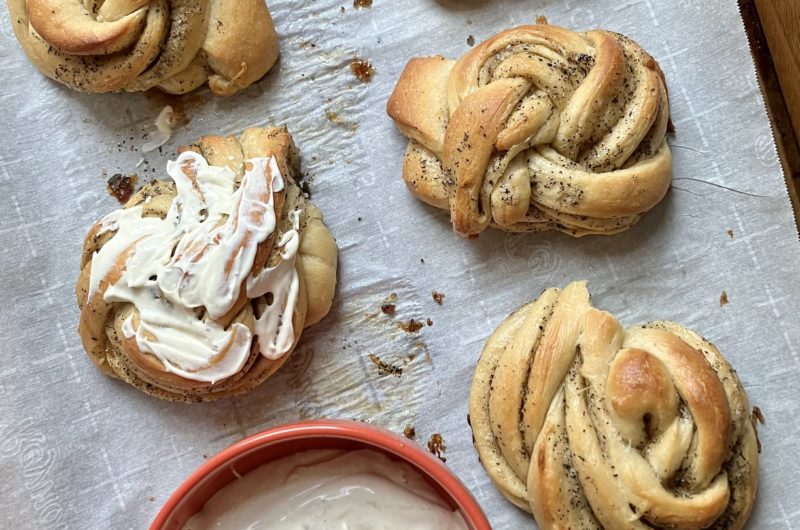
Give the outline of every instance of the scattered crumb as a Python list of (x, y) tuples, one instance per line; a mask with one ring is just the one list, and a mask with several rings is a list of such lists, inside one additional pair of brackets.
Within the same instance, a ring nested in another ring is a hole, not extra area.
[(467, 19), (466, 22), (467, 25), (472, 25), (473, 23), (474, 22), (470, 19)]
[(470, 34), (471, 35), (468, 35), (466, 42), (470, 47), (474, 46), (475, 42), (475, 40), (474, 36)]
[(384, 299), (381, 307), (381, 311), (385, 314), (392, 316), (395, 314), (396, 308), (395, 302), (397, 301), (397, 293), (392, 293)]
[(303, 194), (305, 198), (311, 199), (311, 192), (308, 181), (304, 180), (299, 183), (299, 185), (300, 189)]
[(375, 70), (369, 61), (357, 57), (353, 59), (350, 65), (350, 69), (357, 79), (363, 82), (370, 82)]
[(723, 290), (723, 291), (720, 296), (719, 302), (721, 307), (722, 306), (727, 305), (729, 302), (728, 296), (727, 292)]
[(206, 454), (204, 454), (202, 455), (203, 459), (208, 459), (208, 455)]
[(753, 406), (752, 413), (753, 418), (758, 421), (758, 423), (763, 425), (765, 423), (765, 419), (760, 407), (756, 406)]
[(420, 261), (423, 265), (425, 262), (425, 260), (421, 258)]
[(362, 221), (362, 217), (358, 217), (357, 219), (359, 223), (360, 222)]
[(363, 8), (368, 9), (372, 7), (373, 1), (374, 0), (353, 0), (353, 7), (357, 9), (361, 9)]
[(201, 109), (208, 101), (201, 93), (192, 93), (181, 95), (176, 95), (168, 94), (155, 88), (151, 88), (143, 93), (146, 98), (160, 107), (169, 105), (173, 110), (172, 120), (174, 128), (187, 125), (191, 120), (191, 111)]
[(432, 293), (432, 297), (435, 302), (439, 305), (443, 305), (443, 300), (445, 296), (444, 293), (434, 290)]
[(757, 443), (757, 449), (759, 454), (761, 453), (762, 447), (756, 423), (763, 424), (765, 423), (765, 419), (762, 412), (758, 406), (753, 406), (751, 418), (751, 421), (753, 425)]
[(431, 318), (427, 318), (426, 323), (429, 327), (433, 325), (433, 322)]
[(421, 321), (414, 319), (412, 319), (407, 322), (402, 322), (398, 323), (399, 327), (403, 330), (408, 333), (416, 333), (426, 325)]
[(373, 354), (369, 354), (369, 357), (373, 364), (377, 367), (379, 375), (390, 375), (399, 376), (403, 374), (403, 370), (402, 368), (385, 362), (380, 359), (377, 355)]
[(124, 204), (129, 200), (134, 191), (138, 178), (137, 174), (129, 175), (124, 175), (120, 173), (112, 175), (107, 181), (107, 187), (109, 192), (119, 203)]
[(345, 13), (345, 8), (346, 7), (342, 6), (339, 8), (339, 12), (341, 13)]
[(446, 450), (446, 446), (443, 437), (438, 433), (433, 433), (427, 443), (427, 450), (433, 454), (443, 462), (446, 462), (446, 457), (442, 456)]
[(403, 431), (403, 434), (406, 438), (414, 440), (416, 436), (416, 432), (415, 429), (412, 425), (408, 424), (406, 424)]
[[(345, 126), (353, 131), (357, 130), (358, 126), (357, 122), (349, 122), (344, 119), (336, 112), (329, 109), (325, 111), (326, 118), (332, 123), (339, 125)], [(333, 160), (327, 161), (332, 164)]]
[(536, 17), (536, 24), (548, 24), (547, 18), (544, 16), (540, 15)]
[(729, 237), (729, 238), (733, 239), (734, 237), (734, 231), (731, 229), (727, 229), (726, 232)]
[(155, 501), (155, 497), (154, 496), (150, 496), (146, 499), (150, 502), (154, 502)]

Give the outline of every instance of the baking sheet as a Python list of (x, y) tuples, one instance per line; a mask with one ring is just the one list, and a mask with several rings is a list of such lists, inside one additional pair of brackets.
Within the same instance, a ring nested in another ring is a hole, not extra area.
[[(143, 129), (154, 120), (163, 103), (135, 93), (98, 96), (75, 93), (44, 78), (27, 63), (12, 33), (6, 10), (0, 19), (0, 242), (2, 246), (0, 332), (0, 528), (144, 528), (174, 488), (207, 457), (245, 436), (284, 422), (313, 417), (355, 418), (401, 431), (406, 423), (414, 426), (421, 444), (435, 431), (445, 438), (447, 463), (471, 489), (497, 528), (532, 527), (533, 520), (500, 498), (479, 465), (466, 420), (470, 377), (486, 337), (507, 314), (548, 287), (588, 278), (595, 304), (614, 313), (626, 325), (658, 318), (678, 321), (710, 338), (739, 371), (751, 399), (765, 414), (759, 495), (750, 528), (800, 528), (800, 418), (796, 388), (800, 373), (800, 300), (798, 236), (736, 3), (695, 0), (568, 1), (476, 0), (375, 1), (371, 9), (355, 10), (349, 2), (279, 0), (269, 3), (281, 38), (281, 61), (266, 78), (236, 98), (216, 100), (202, 90), (186, 110), (192, 118), (160, 153), (139, 154)], [(219, 403), (196, 405), (161, 402), (96, 372), (82, 350), (75, 330), (78, 316), (73, 291), (83, 236), (93, 221), (118, 206), (105, 190), (105, 178), (115, 173), (138, 173), (140, 181), (159, 176), (176, 147), (206, 133), (235, 134), (248, 125), (288, 124), (301, 151), (314, 201), (320, 206), (340, 246), (340, 282), (334, 309), (323, 323), (307, 331), (294, 357), (277, 375), (251, 394)], [(479, 41), (507, 27), (532, 21), (541, 13), (554, 23), (578, 29), (606, 28), (630, 35), (660, 61), (671, 91), (675, 183), (667, 198), (630, 231), (616, 236), (573, 239), (561, 234), (517, 235), (487, 232), (474, 242), (453, 235), (446, 215), (411, 198), (399, 175), (406, 142), (383, 112), (385, 102), (408, 57), (438, 53), (454, 58), (468, 50), (468, 35)], [(370, 84), (357, 81), (348, 67), (355, 55), (370, 60), (377, 70)], [(403, 376), (380, 376), (368, 355), (405, 367)], [(433, 320), (415, 335), (404, 332), (397, 323), (412, 318)], [(397, 294), (397, 313), (393, 319), (379, 311), (383, 298)], [(443, 306), (432, 301), (433, 289), (445, 293)], [(731, 302), (719, 305), (723, 290)]]

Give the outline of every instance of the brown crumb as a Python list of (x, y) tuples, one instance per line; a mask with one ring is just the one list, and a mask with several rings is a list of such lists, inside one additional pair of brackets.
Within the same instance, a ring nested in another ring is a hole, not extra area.
[(466, 42), (470, 47), (474, 46), (475, 42), (475, 40), (474, 36), (470, 34), (471, 35), (468, 35)]
[(108, 179), (107, 186), (109, 192), (119, 203), (124, 204), (129, 200), (134, 191), (138, 178), (137, 174), (129, 175), (124, 175), (118, 172)]
[(403, 431), (403, 434), (406, 438), (414, 440), (416, 436), (416, 432), (415, 429), (412, 425), (408, 424), (406, 424)]
[(443, 462), (446, 462), (446, 457), (442, 456), (446, 450), (446, 446), (443, 437), (438, 433), (433, 433), (427, 443), (427, 450), (433, 454)]
[(404, 373), (402, 368), (385, 362), (380, 359), (377, 355), (373, 354), (369, 354), (369, 357), (373, 364), (377, 367), (379, 375), (393, 375), (399, 377)]
[(723, 291), (720, 296), (719, 302), (721, 307), (722, 306), (727, 305), (729, 302), (728, 296), (727, 292), (723, 290)]
[(365, 83), (371, 81), (373, 75), (375, 70), (374, 69), (370, 62), (364, 59), (355, 57), (350, 65), (350, 69), (357, 79)]
[(392, 293), (383, 300), (381, 307), (381, 311), (385, 314), (392, 316), (395, 316), (396, 307), (395, 303), (398, 297), (396, 293)]
[(368, 9), (372, 7), (373, 0), (353, 0), (353, 7), (357, 9), (361, 9), (364, 8)]
[(345, 7), (343, 6), (341, 6), (339, 10), (340, 13), (345, 13)]
[(757, 423), (762, 425), (765, 423), (765, 419), (761, 410), (758, 406), (753, 406), (751, 417), (751, 422), (753, 426), (754, 430), (756, 436), (757, 448), (759, 454), (761, 453), (762, 447), (759, 436), (757, 427)]
[(439, 305), (443, 305), (443, 300), (445, 296), (444, 293), (434, 290), (432, 293), (432, 297), (435, 302)]
[(153, 496), (149, 496), (148, 499), (149, 502), (153, 502), (155, 501), (155, 497)]
[(407, 322), (402, 322), (398, 323), (399, 327), (404, 331), (408, 333), (413, 333), (417, 332), (424, 327), (425, 324), (421, 321), (415, 319), (411, 319)]
[(729, 238), (733, 239), (734, 237), (734, 231), (731, 229), (727, 229), (726, 232), (729, 237)]
[(426, 321), (427, 326), (429, 326), (429, 327), (433, 325), (433, 322), (431, 318), (428, 318)]
[(299, 186), (305, 198), (311, 199), (311, 192), (308, 181), (304, 180), (299, 183)]
[[(348, 128), (353, 131), (357, 130), (359, 124), (355, 122), (349, 122), (341, 117), (339, 113), (328, 109), (324, 112), (326, 117), (331, 123), (344, 126)], [(329, 163), (333, 163), (331, 160)]]
[(548, 21), (546, 17), (542, 15), (540, 15), (536, 17), (536, 24), (540, 24), (547, 25), (548, 23)]

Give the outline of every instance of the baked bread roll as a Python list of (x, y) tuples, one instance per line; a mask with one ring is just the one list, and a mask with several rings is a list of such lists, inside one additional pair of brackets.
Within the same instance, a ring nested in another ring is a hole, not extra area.
[(86, 352), (102, 373), (124, 380), (152, 396), (170, 400), (207, 401), (247, 392), (262, 383), (286, 361), (297, 344), (303, 329), (321, 320), (330, 310), (336, 281), (337, 246), (318, 209), (302, 195), (294, 181), (300, 167), (296, 149), (286, 128), (246, 129), (240, 138), (209, 136), (182, 151), (177, 161), (168, 162), (167, 171), (172, 181), (157, 180), (144, 185), (122, 209), (112, 212), (92, 227), (85, 240), (76, 292), (80, 313), (79, 333)]
[(470, 416), (475, 445), (482, 463), (495, 485), (515, 505), (532, 513), (541, 529), (655, 529), (741, 529), (750, 515), (756, 492), (759, 448), (747, 397), (736, 372), (709, 341), (677, 324), (659, 321), (624, 329), (612, 315), (592, 307), (585, 282), (573, 282), (563, 290), (548, 289), (535, 301), (524, 305), (506, 319), (488, 339), (475, 372), (470, 395)]
[(671, 182), (671, 154), (665, 138), (669, 120), (668, 92), (657, 62), (638, 45), (622, 35), (600, 30), (578, 33), (545, 23), (509, 29), (476, 46), (456, 62), (439, 56), (412, 59), (405, 68), (387, 104), (387, 112), (409, 141), (404, 160), (403, 177), (411, 192), (426, 203), (449, 211), (455, 232), (474, 238), (489, 226), (512, 232), (558, 230), (574, 236), (617, 233), (628, 228), (663, 198)]
[(184, 94), (207, 83), (215, 95), (234, 95), (262, 77), (276, 61), (278, 54), (278, 40), (272, 20), (264, 0), (8, 0), (12, 23), (16, 36), (29, 58), (45, 75), (74, 89), (87, 92), (142, 91), (155, 87), (172, 94)]

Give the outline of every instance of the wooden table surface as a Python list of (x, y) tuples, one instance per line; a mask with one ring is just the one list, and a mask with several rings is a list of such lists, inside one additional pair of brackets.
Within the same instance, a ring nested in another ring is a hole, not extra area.
[(800, 190), (800, 112), (800, 0), (738, 0), (748, 34), (762, 88), (772, 123), (778, 150), (795, 212), (795, 217), (800, 227), (800, 202), (797, 195)]

